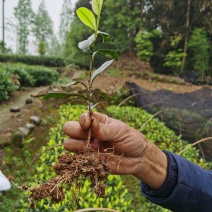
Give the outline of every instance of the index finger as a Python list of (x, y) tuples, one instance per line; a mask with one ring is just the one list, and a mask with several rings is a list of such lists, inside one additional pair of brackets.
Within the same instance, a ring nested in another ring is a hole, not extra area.
[(84, 129), (80, 126), (79, 122), (75, 121), (70, 121), (66, 122), (63, 126), (63, 132), (68, 136), (71, 138), (80, 139), (87, 139), (88, 133), (88, 131)]

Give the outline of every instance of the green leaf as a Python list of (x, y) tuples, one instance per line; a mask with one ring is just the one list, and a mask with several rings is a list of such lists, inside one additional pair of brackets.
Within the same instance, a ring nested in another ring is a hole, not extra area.
[(87, 99), (84, 95), (80, 94), (73, 94), (66, 92), (51, 92), (49, 93), (42, 98), (46, 100), (47, 100), (51, 98), (68, 98), (72, 96), (74, 96), (82, 98)]
[(99, 96), (103, 97), (105, 99), (109, 99), (109, 95), (101, 91), (96, 90), (96, 91), (93, 92), (93, 95), (96, 96), (96, 95)]
[(90, 84), (92, 84), (93, 81), (96, 77), (98, 75), (107, 68), (111, 65), (114, 60), (109, 60), (111, 61), (107, 61), (100, 67), (95, 71), (94, 72), (91, 76), (90, 80)]
[(100, 102), (99, 102), (95, 104), (91, 103), (90, 102), (90, 106), (91, 110), (95, 108)]
[(103, 1), (104, 0), (92, 0), (92, 9), (96, 15), (100, 17), (102, 7)]
[(103, 40), (103, 44), (104, 43), (108, 40), (109, 40), (110, 36), (108, 33), (104, 32), (98, 30), (97, 33), (97, 34), (102, 36)]
[(118, 61), (118, 55), (116, 51), (107, 49), (99, 49), (101, 50), (97, 50), (97, 51), (93, 53), (92, 57), (94, 58), (94, 56), (98, 53), (106, 55), (110, 55), (111, 56), (117, 61)]
[(78, 81), (72, 81), (72, 82), (62, 86), (62, 88), (66, 88), (70, 86), (71, 85), (75, 85), (79, 83)]
[(97, 30), (96, 19), (93, 13), (88, 9), (84, 7), (80, 7), (80, 8), (76, 10), (77, 15), (82, 22), (86, 25), (91, 28), (96, 32)]
[(71, 85), (81, 84), (87, 89), (86, 83), (85, 85), (83, 82), (77, 81), (72, 81), (72, 82), (61, 87), (64, 89), (70, 86)]
[(78, 43), (78, 47), (84, 52), (87, 53), (91, 53), (92, 52), (90, 46), (91, 48), (91, 46), (95, 40), (95, 34), (93, 34), (86, 40), (82, 41)]

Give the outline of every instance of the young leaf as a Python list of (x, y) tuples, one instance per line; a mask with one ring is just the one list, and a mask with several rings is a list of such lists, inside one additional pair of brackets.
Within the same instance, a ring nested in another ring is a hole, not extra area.
[(103, 0), (92, 0), (92, 9), (96, 15), (100, 17), (101, 10), (102, 8)]
[(91, 49), (90, 48), (92, 44), (95, 40), (95, 35), (93, 34), (86, 40), (82, 41), (78, 43), (78, 47), (84, 52), (87, 53), (91, 53)]
[(97, 33), (97, 34), (102, 36), (103, 40), (103, 44), (104, 43), (108, 40), (109, 40), (110, 36), (108, 33), (104, 32), (98, 30)]
[(72, 96), (76, 96), (82, 98), (87, 99), (84, 95), (80, 94), (73, 94), (66, 92), (51, 92), (49, 93), (42, 98), (46, 100), (47, 100), (51, 98), (68, 98)]
[(91, 85), (93, 81), (96, 77), (98, 75), (107, 68), (111, 65), (114, 60), (109, 60), (111, 61), (107, 61), (100, 67), (95, 71), (93, 73), (91, 76), (90, 81), (90, 83)]
[(72, 82), (67, 84), (61, 87), (64, 89), (70, 86), (71, 85), (81, 84), (85, 86), (87, 89), (87, 86), (83, 83), (79, 81), (72, 81)]
[(95, 104), (91, 103), (90, 104), (91, 111), (92, 110), (101, 102), (99, 102)]
[(82, 22), (86, 25), (91, 28), (96, 32), (97, 30), (96, 20), (94, 14), (88, 9), (84, 7), (80, 7), (80, 8), (76, 10), (77, 15)]
[(78, 81), (72, 81), (72, 82), (67, 84), (61, 87), (65, 88), (69, 87), (71, 85), (75, 85), (79, 83)]
[(99, 49), (101, 50), (97, 50), (97, 51), (93, 53), (92, 57), (94, 58), (94, 56), (98, 53), (104, 54), (105, 55), (109, 55), (113, 57), (117, 62), (118, 60), (118, 55), (116, 51), (107, 49)]

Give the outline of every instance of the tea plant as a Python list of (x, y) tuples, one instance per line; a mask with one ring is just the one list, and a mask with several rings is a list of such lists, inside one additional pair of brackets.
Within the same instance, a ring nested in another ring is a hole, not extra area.
[[(110, 37), (108, 33), (100, 31), (99, 28), (100, 18), (103, 2), (103, 0), (92, 0), (92, 8), (93, 12), (88, 9), (84, 7), (82, 7), (76, 10), (77, 15), (82, 22), (93, 30), (93, 34), (86, 40), (82, 41), (78, 44), (78, 46), (82, 51), (90, 56), (90, 62), (89, 67), (90, 67), (89, 71), (88, 78), (86, 78), (87, 83), (85, 83), (81, 81), (73, 81), (70, 83), (64, 86), (64, 88), (66, 88), (72, 85), (81, 84), (84, 86), (87, 92), (87, 95), (70, 93), (68, 92), (54, 93), (50, 93), (44, 97), (44, 99), (48, 99), (53, 97), (60, 98), (67, 98), (71, 96), (76, 96), (80, 98), (85, 99), (88, 104), (88, 108), (90, 116), (92, 113), (92, 109), (96, 107), (99, 103), (99, 102), (95, 103), (93, 98), (94, 94), (100, 95), (102, 94), (95, 91), (93, 93), (92, 89), (93, 83), (96, 77), (110, 66), (114, 60), (118, 61), (118, 55), (116, 51), (108, 49), (101, 49), (95, 50), (95, 44), (99, 35), (100, 36), (102, 37), (102, 41), (103, 43), (107, 41)], [(113, 59), (105, 62), (102, 66), (97, 69), (98, 70), (93, 71), (93, 61), (95, 57), (97, 54), (101, 54), (108, 55), (112, 56)], [(87, 148), (88, 147), (89, 149), (90, 142), (90, 138), (88, 138)]]
[[(89, 179), (94, 192), (101, 197), (105, 195), (105, 190), (106, 188), (105, 181), (110, 173), (108, 165), (102, 161), (100, 152), (96, 159), (89, 154), (91, 150), (90, 142), (91, 138), (91, 126), (89, 129), (86, 146), (82, 154), (73, 155), (68, 152), (59, 156), (58, 162), (54, 164), (53, 168), (57, 175), (48, 181), (35, 188), (30, 189), (31, 194), (30, 197), (36, 200), (45, 198), (51, 196), (52, 201), (59, 202), (63, 201), (65, 197), (63, 190), (63, 186), (70, 186), (76, 181), (80, 182), (86, 179)], [(48, 93), (43, 99), (49, 99), (53, 97), (60, 98), (68, 98), (72, 96), (76, 96), (83, 99), (87, 102), (89, 115), (91, 117), (93, 110), (100, 102), (95, 102), (94, 94), (101, 95), (101, 93), (92, 90), (93, 83), (97, 76), (109, 67), (114, 60), (119, 60), (116, 51), (108, 49), (95, 49), (95, 43), (100, 35), (102, 38), (102, 42), (106, 42), (110, 37), (108, 33), (99, 30), (100, 17), (103, 3), (103, 0), (92, 0), (92, 11), (84, 7), (79, 8), (76, 12), (80, 20), (87, 26), (93, 30), (93, 34), (86, 40), (80, 42), (78, 46), (82, 51), (90, 56), (89, 73), (86, 82), (80, 81), (73, 81), (63, 87), (64, 89), (70, 86), (78, 84), (82, 84), (86, 90), (86, 94), (78, 94), (67, 92)], [(107, 61), (96, 70), (93, 71), (93, 63), (94, 59), (97, 54), (109, 55), (114, 59)], [(103, 153), (108, 155), (106, 156), (113, 157), (112, 153)], [(27, 190), (30, 188), (23, 186), (23, 189)], [(31, 206), (34, 207), (34, 202)], [(77, 186), (80, 187), (81, 183)]]

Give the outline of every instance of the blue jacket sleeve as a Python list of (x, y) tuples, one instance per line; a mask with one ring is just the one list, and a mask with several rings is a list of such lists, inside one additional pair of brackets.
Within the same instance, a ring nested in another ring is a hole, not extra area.
[(157, 191), (154, 190), (144, 183), (142, 183), (142, 192), (144, 196), (152, 202), (161, 206), (168, 209), (178, 212), (211, 212), (212, 210), (212, 171), (205, 170), (191, 162), (179, 156), (169, 152), (165, 152), (169, 160), (168, 175), (166, 180), (162, 188)]

